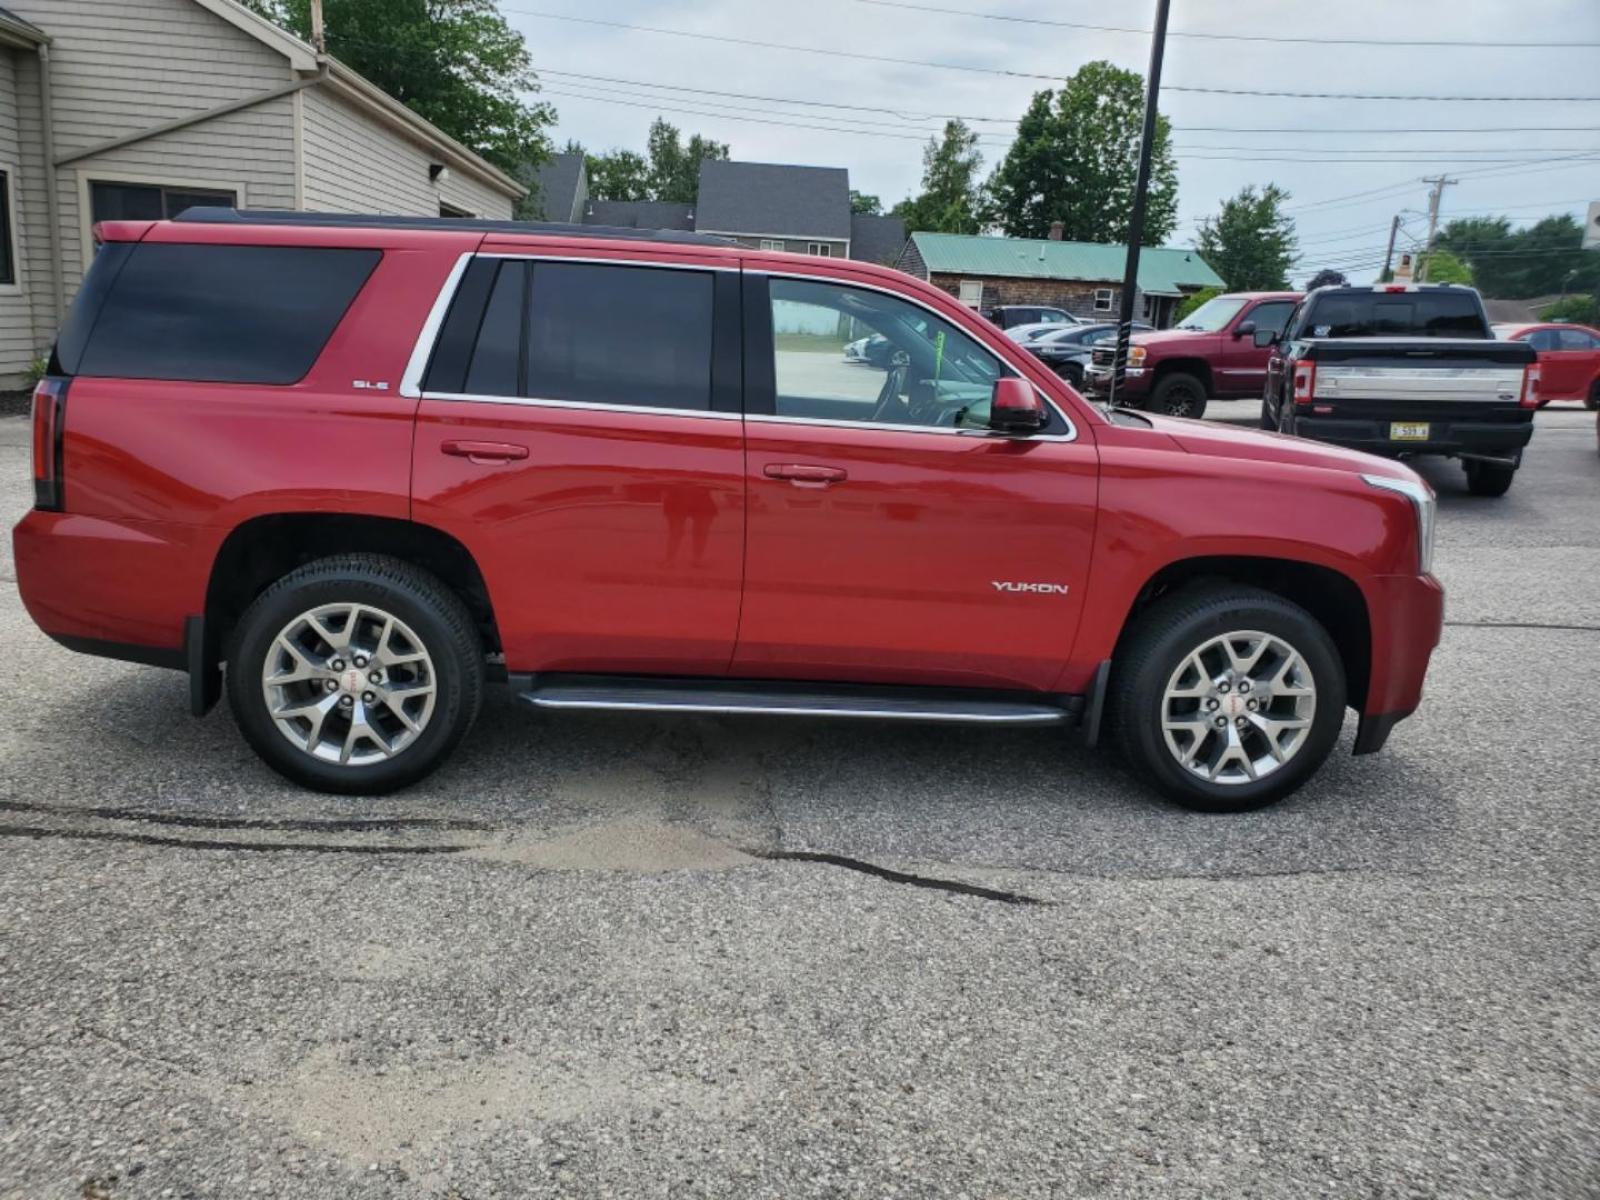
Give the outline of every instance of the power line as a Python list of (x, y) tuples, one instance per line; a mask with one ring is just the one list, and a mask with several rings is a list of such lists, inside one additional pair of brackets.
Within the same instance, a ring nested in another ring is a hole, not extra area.
[[(768, 42), (754, 39), (650, 26), (534, 10), (503, 8), (504, 13), (522, 16), (763, 49), (820, 55), (835, 59), (847, 59), (1054, 82), (1060, 82), (1060, 75), (868, 54), (837, 49)], [(1435, 102), (1534, 102), (1541, 103), (1600, 102), (1600, 96), (1569, 96), (1405, 95), (1382, 93), (1307, 92), (1223, 87), (1169, 85), (1167, 90), (1188, 93), (1309, 99), (1342, 99), (1396, 102), (1420, 101)]]
[[(1444, 47), (1494, 49), (1535, 48), (1577, 48), (1600, 47), (1600, 42), (1561, 41), (1557, 42), (1491, 42), (1459, 40), (1356, 39), (1324, 37), (1296, 37), (1210, 33), (1169, 30), (1166, 36), (1174, 38), (1275, 43), (1391, 47)], [(1016, 23), (1148, 36), (1153, 32), (1150, 28), (1111, 26), (1012, 15), (988, 13), (896, 0), (857, 0), (861, 2), (878, 6)]]

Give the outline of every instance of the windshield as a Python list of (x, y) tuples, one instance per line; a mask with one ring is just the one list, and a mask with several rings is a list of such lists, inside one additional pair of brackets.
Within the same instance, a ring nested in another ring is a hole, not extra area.
[(1247, 301), (1241, 297), (1219, 296), (1206, 302), (1176, 325), (1176, 329), (1212, 332), (1220, 330), (1236, 315)]

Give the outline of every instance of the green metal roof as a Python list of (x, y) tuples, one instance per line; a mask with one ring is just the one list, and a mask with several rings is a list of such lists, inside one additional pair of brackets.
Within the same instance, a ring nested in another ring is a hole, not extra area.
[[(1120, 283), (1125, 269), (1126, 248), (1122, 245), (919, 232), (910, 235), (929, 272)], [(1139, 290), (1152, 295), (1178, 295), (1183, 288), (1224, 287), (1223, 279), (1192, 249), (1145, 247), (1140, 254)]]

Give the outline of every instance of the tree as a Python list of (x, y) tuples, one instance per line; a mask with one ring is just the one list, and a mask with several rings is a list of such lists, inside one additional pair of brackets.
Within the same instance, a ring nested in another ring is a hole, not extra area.
[[(1086, 63), (1057, 91), (1036, 92), (1018, 125), (1016, 140), (988, 182), (992, 217), (1010, 236), (1043, 238), (1056, 220), (1062, 222), (1067, 240), (1113, 243), (1126, 242), (1133, 201), (1144, 108), (1143, 76), (1102, 61)], [(1169, 122), (1158, 114), (1143, 238), (1144, 244), (1162, 244), (1177, 223), (1177, 175), (1171, 147)]]
[(694, 134), (686, 146), (681, 142), (680, 131), (659, 116), (651, 124), (647, 139), (647, 152), (649, 160), (648, 190), (650, 199), (693, 204), (697, 199), (700, 163), (707, 159), (726, 160), (729, 156), (729, 146)]
[(960, 119), (947, 120), (941, 137), (930, 139), (924, 150), (924, 171), (921, 194), (898, 203), (892, 212), (906, 221), (908, 232), (927, 231), (972, 234), (979, 233), (981, 204), (978, 173), (982, 163), (977, 134)]
[[(556, 116), (549, 104), (528, 102), (524, 97), (539, 87), (523, 37), (500, 16), (494, 0), (325, 0), (325, 23), (328, 51), (431, 123), (499, 167), (526, 181), (551, 150), (546, 130)], [(310, 0), (245, 0), (255, 11), (302, 38), (310, 39)]]
[(1349, 281), (1343, 273), (1330, 268), (1324, 268), (1313, 275), (1306, 285), (1305, 290), (1309, 291), (1326, 286), (1347, 286)]
[(1600, 296), (1579, 294), (1566, 297), (1559, 301), (1544, 308), (1539, 315), (1542, 321), (1564, 321), (1593, 326), (1600, 325)]
[(1473, 280), (1473, 269), (1448, 249), (1436, 247), (1433, 251), (1418, 255), (1416, 278), (1423, 279), (1429, 283), (1471, 284)]
[(859, 192), (854, 189), (850, 189), (849, 194), (851, 213), (865, 215), (882, 215), (882, 203), (878, 196)]
[(650, 198), (650, 168), (645, 158), (636, 152), (625, 150), (614, 150), (602, 155), (586, 157), (586, 168), (589, 178), (589, 189), (594, 198), (603, 200), (636, 201)]
[(1581, 250), (1582, 226), (1567, 213), (1544, 218), (1525, 230), (1513, 230), (1507, 217), (1470, 218), (1449, 222), (1437, 237), (1434, 248), (1448, 250), (1469, 265), (1477, 287), (1487, 296), (1511, 299), (1532, 297), (1566, 291), (1592, 291), (1600, 288), (1600, 254)]
[(1202, 257), (1223, 279), (1228, 290), (1282, 290), (1288, 288), (1288, 272), (1296, 250), (1294, 222), (1281, 211), (1288, 194), (1272, 183), (1258, 192), (1253, 184), (1245, 187), (1234, 197), (1224, 201), (1218, 215), (1202, 221), (1196, 245)]

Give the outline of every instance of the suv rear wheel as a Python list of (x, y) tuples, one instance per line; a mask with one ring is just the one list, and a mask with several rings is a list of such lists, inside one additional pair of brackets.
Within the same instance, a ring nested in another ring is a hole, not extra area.
[(1332, 749), (1342, 725), (1347, 690), (1341, 660), (1327, 631), (1305, 610), (1275, 594), (1243, 585), (1220, 584), (1187, 588), (1159, 601), (1139, 616), (1113, 669), (1109, 710), (1120, 745), (1134, 769), (1165, 795), (1186, 807), (1207, 812), (1241, 811), (1269, 804), (1291, 793), (1313, 773)]
[(1512, 483), (1517, 468), (1500, 464), (1469, 460), (1464, 465), (1469, 491), (1475, 496), (1497, 497), (1505, 495)]
[(258, 597), (238, 622), (228, 657), (227, 684), (230, 703), (243, 736), (269, 765), (294, 782), (321, 791), (357, 794), (381, 793), (403, 787), (431, 772), (458, 744), (478, 715), (483, 687), (483, 650), (462, 602), (435, 577), (400, 560), (373, 555), (346, 555), (314, 561), (281, 578)]
[(1207, 403), (1207, 394), (1203, 382), (1193, 375), (1181, 372), (1176, 372), (1165, 376), (1156, 383), (1147, 406), (1148, 410), (1170, 416), (1199, 419), (1203, 414)]

